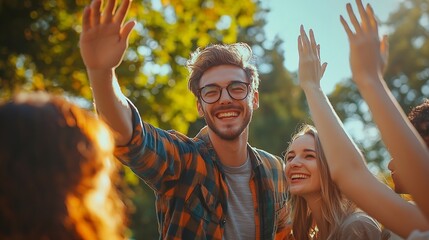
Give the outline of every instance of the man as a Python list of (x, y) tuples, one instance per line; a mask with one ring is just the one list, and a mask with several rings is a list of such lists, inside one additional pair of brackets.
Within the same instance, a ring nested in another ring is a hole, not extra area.
[(120, 91), (115, 76), (115, 69), (120, 63), (126, 49), (128, 36), (135, 22), (122, 23), (130, 5), (130, 0), (124, 0), (115, 13), (115, 0), (108, 0), (104, 11), (100, 14), (100, 0), (95, 0), (85, 11), (83, 17), (83, 29), (80, 41), (81, 53), (87, 69), (97, 109), (100, 115), (116, 133), (116, 155), (124, 164), (128, 166), (155, 191), (158, 220), (161, 239), (267, 239), (282, 238), (288, 233), (286, 229), (286, 183), (281, 159), (248, 144), (248, 128), (254, 109), (258, 109), (258, 89), (259, 80), (257, 70), (250, 62), (252, 55), (250, 47), (241, 43), (229, 45), (213, 45), (194, 53), (188, 63), (190, 71), (189, 87), (197, 98), (197, 108), (200, 116), (205, 118), (207, 124), (194, 139), (172, 130), (166, 131), (141, 121), (137, 110)]

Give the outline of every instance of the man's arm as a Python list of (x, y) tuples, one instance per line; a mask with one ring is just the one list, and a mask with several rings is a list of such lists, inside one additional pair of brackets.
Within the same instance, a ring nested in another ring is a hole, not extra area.
[(121, 63), (128, 44), (128, 36), (136, 22), (130, 21), (123, 25), (123, 21), (130, 6), (130, 0), (124, 0), (115, 12), (115, 0), (108, 0), (104, 10), (100, 12), (101, 0), (94, 0), (91, 5), (86, 7), (83, 14), (82, 32), (80, 38), (80, 44), (81, 54), (87, 70), (97, 111), (101, 117), (110, 127), (114, 133), (116, 145), (124, 145), (130, 141), (132, 133), (132, 128), (131, 111), (126, 99), (120, 90), (119, 85), (115, 76), (115, 69)]

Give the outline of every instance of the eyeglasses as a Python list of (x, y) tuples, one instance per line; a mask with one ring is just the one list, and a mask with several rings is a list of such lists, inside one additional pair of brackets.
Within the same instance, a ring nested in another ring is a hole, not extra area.
[[(217, 102), (220, 98), (222, 93), (222, 91), (224, 88), (218, 85), (214, 84), (209, 84), (199, 89), (199, 95), (204, 102), (210, 104)], [(249, 92), (249, 87), (250, 83), (243, 82), (239, 81), (233, 81), (227, 86), (226, 87), (228, 94), (232, 99), (237, 100), (242, 100), (246, 98)]]

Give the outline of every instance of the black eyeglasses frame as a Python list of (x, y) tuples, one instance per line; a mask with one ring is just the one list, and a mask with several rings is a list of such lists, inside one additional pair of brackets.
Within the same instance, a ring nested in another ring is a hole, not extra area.
[[(231, 81), (226, 87), (222, 87), (216, 84), (209, 84), (202, 87), (198, 89), (198, 98), (199, 98), (204, 102), (208, 104), (212, 104), (215, 103), (220, 100), (220, 99), (222, 95), (223, 89), (226, 89), (228, 94), (232, 99), (237, 100), (241, 100), (245, 99), (248, 95), (250, 91), (249, 87), (250, 85), (250, 83), (239, 81)], [(207, 101), (202, 97), (201, 92), (204, 88), (208, 87), (210, 86), (214, 86), (218, 88), (220, 93), (218, 97), (215, 101)], [(242, 84), (246, 85), (246, 90), (247, 88), (246, 95), (242, 98), (236, 98), (232, 96), (229, 89), (234, 84)]]

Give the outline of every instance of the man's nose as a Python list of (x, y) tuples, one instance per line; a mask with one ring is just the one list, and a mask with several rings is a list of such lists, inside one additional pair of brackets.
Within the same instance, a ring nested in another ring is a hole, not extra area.
[(231, 103), (233, 99), (230, 96), (228, 92), (227, 88), (222, 88), (220, 92), (220, 96), (219, 103), (222, 104), (227, 104)]

